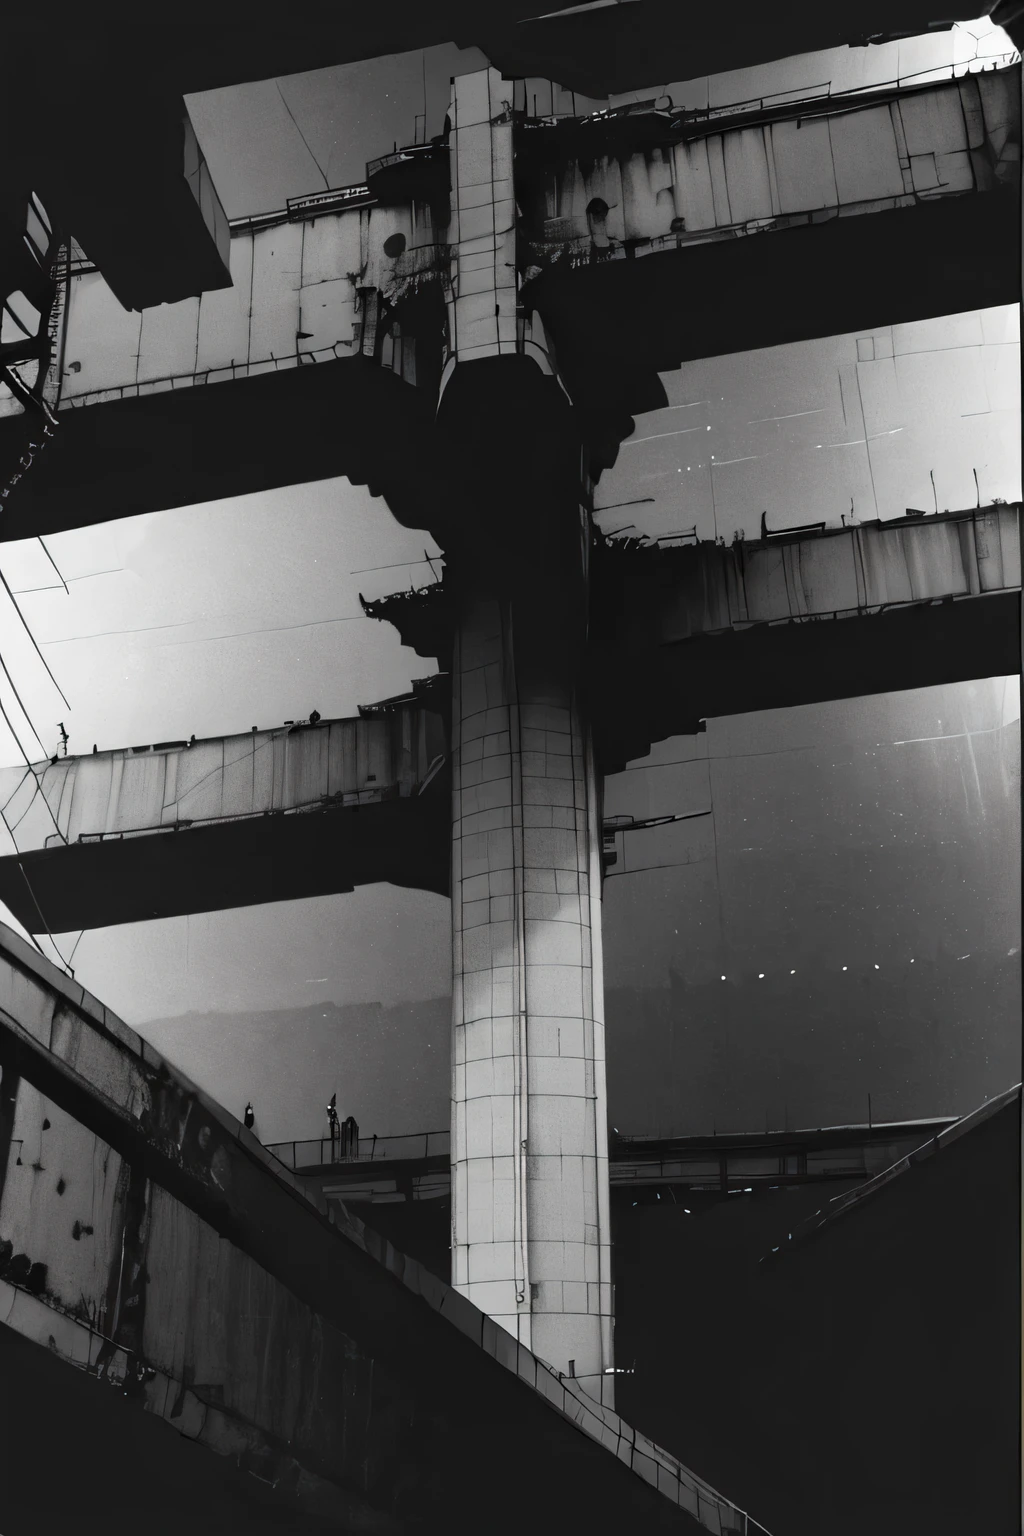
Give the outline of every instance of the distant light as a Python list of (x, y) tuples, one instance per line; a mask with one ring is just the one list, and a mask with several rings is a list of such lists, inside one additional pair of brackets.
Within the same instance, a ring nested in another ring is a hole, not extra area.
[(842, 969), (844, 972), (848, 970), (848, 967), (844, 965), (842, 968)]
[(724, 974), (719, 978), (723, 981), (727, 979), (725, 975)]
[(914, 963), (914, 958), (912, 957), (910, 961), (910, 963)]
[(752, 1187), (749, 1187), (744, 1190), (744, 1192), (749, 1193), (753, 1192)]
[(877, 970), (881, 969), (880, 968), (878, 964), (875, 964), (874, 967)]
[(791, 975), (796, 974), (795, 970), (793, 970), (791, 969), (790, 973)]
[(760, 973), (759, 972), (758, 979), (764, 979), (764, 977), (765, 973)]
[(687, 1214), (692, 1214), (692, 1213), (688, 1208), (684, 1208), (684, 1213)]

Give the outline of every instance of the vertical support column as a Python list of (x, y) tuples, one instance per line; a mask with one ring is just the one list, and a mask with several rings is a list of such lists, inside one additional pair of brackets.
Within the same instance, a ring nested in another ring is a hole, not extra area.
[(451, 289), (448, 304), (449, 354), (461, 362), (517, 353), (517, 323), (516, 240), (511, 99), (512, 85), (491, 68), (453, 79), (449, 116), (452, 211), (448, 237), (452, 248)]
[(611, 1403), (612, 1324), (607, 1144), (600, 926), (600, 847), (596, 779), (570, 658), (538, 637), (539, 592), (532, 601), (483, 596), (464, 600), (458, 621), (453, 678), (453, 999), (452, 1216), (453, 1285), (556, 1369), (575, 1374), (592, 1396)]

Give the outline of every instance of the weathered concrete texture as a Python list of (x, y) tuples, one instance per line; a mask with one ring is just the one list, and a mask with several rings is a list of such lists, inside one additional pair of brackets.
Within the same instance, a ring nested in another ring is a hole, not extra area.
[[(613, 461), (634, 414), (665, 403), (657, 374), (689, 358), (1004, 302), (1019, 296), (1013, 252), (1018, 225), (1019, 69), (980, 75), (843, 111), (832, 100), (716, 132), (679, 114), (645, 113), (536, 127), (513, 122), (511, 85), (494, 68), (459, 77), (452, 92), (450, 147), (422, 164), (424, 183), (347, 210), (263, 217), (233, 231), (228, 257), (234, 286), (131, 313), (99, 271), (71, 278), (60, 376), (50, 379), (61, 425), (10, 496), (2, 536), (22, 537), (125, 515), (343, 473), (386, 494), (398, 520), (441, 534), (447, 487), (444, 456), (428, 429), (442, 364), (523, 352), (559, 375), (571, 394), (598, 472)], [(0, 407), (0, 448), (13, 464), (41, 434), (10, 396)], [(411, 387), (396, 390), (367, 379), (359, 364)], [(451, 174), (451, 200), (431, 196), (435, 181)], [(618, 258), (655, 257), (641, 272)], [(148, 466), (157, 458), (169, 468), (155, 483)]]
[(340, 891), (384, 879), (445, 892), (447, 739), (444, 715), (411, 700), (370, 716), (255, 732), (243, 736), (124, 749), (0, 771), (0, 792), (22, 856), (0, 859), (0, 891), (30, 931), (61, 930)]
[(577, 264), (637, 257), (717, 239), (759, 234), (836, 214), (846, 217), (1015, 184), (1019, 162), (1020, 130), (1019, 70), (1012, 68), (947, 83), (880, 91), (844, 102), (830, 97), (724, 116), (716, 123), (682, 111), (640, 111), (603, 121), (569, 120), (519, 129), (516, 188), (524, 211), (524, 263), (542, 268), (561, 259)]
[[(266, 227), (233, 229), (224, 257), (230, 260), (230, 286), (142, 312), (124, 309), (97, 270), (70, 277), (59, 409), (62, 414), (114, 400), (128, 400), (178, 389), (230, 382), (367, 353), (373, 357), (378, 297), (395, 310), (412, 291), (444, 277), (443, 255), (427, 204), (410, 201), (399, 207), (371, 205), (291, 222), (284, 213)], [(14, 400), (0, 400), (0, 414), (19, 414)], [(389, 256), (384, 246), (397, 235), (402, 249)]]
[(451, 284), (448, 308), (448, 356), (463, 363), (486, 357), (517, 353), (516, 205), (513, 172), (512, 88), (494, 68), (459, 77), (453, 82), (451, 108), (452, 221), (447, 233), (452, 246)]
[[(573, 1383), (560, 1379), (468, 1302), (348, 1215), (302, 1189), (244, 1129), (92, 998), (5, 929), (0, 947), (0, 1123), (8, 1165), (0, 1200), (0, 1346), (13, 1371), (24, 1370), (26, 1339), (107, 1395), (109, 1415), (94, 1393), (96, 1421), (114, 1431), (126, 1403), (269, 1483), (290, 1502), (292, 1529), (305, 1511), (330, 1515), (342, 1529), (412, 1533), (479, 1529), (480, 1511), (488, 1510), (488, 1529), (511, 1533), (525, 1524), (552, 1534), (574, 1519), (606, 1519), (619, 1529), (753, 1531), (756, 1525)], [(60, 1490), (39, 1481), (38, 1460), (6, 1471), (4, 1513), (45, 1522), (60, 1503)], [(80, 1529), (106, 1528), (123, 1490), (115, 1478), (77, 1488)], [(167, 1442), (150, 1436), (144, 1453), (158, 1485), (178, 1463)], [(158, 1499), (146, 1517), (150, 1529), (173, 1529)]]
[(664, 645), (749, 624), (772, 624), (874, 612), (898, 606), (1011, 591), (1021, 587), (1020, 506), (998, 506), (964, 512), (915, 516), (851, 527), (735, 541), (730, 547), (711, 544), (639, 547), (609, 542), (599, 553), (602, 605), (625, 647)]
[[(826, 217), (824, 221), (773, 230), (770, 234), (652, 253), (641, 268), (628, 261), (603, 261), (581, 268), (558, 262), (522, 287), (521, 303), (540, 315), (553, 340), (560, 371), (583, 423), (596, 475), (615, 462), (621, 442), (633, 432), (633, 415), (665, 407), (665, 388), (658, 375), (678, 368), (681, 362), (1019, 302), (1018, 266), (1010, 258), (1020, 236), (1020, 198), (1013, 185), (984, 193), (932, 200), (859, 218)], [(610, 326), (608, 315), (624, 317)]]
[(454, 673), (452, 899), (453, 934), (453, 1283), (462, 1293), (558, 1370), (574, 1374), (588, 1393), (611, 1404), (612, 1321), (600, 904), (600, 841), (597, 785), (586, 727), (575, 696), (572, 653), (549, 652), (545, 675), (523, 676), (516, 662), (519, 631), (529, 632), (532, 618), (528, 601), (467, 600), (458, 624)]
[(608, 774), (648, 752), (653, 742), (698, 729), (701, 718), (1012, 673), (1020, 668), (1019, 593), (1020, 589), (1019, 508), (1000, 506), (757, 541), (677, 547), (606, 545), (595, 550), (593, 585), (598, 594), (590, 660), (593, 729), (601, 768)]
[(18, 820), (23, 846), (37, 847), (102, 837), (157, 833), (164, 829), (275, 814), (319, 810), (332, 803), (350, 807), (412, 796), (447, 751), (442, 718), (413, 704), (393, 714), (300, 724), (220, 738), (163, 743), (66, 758), (25, 769), (0, 769), (0, 799), (13, 820)]
[[(712, 716), (1016, 673), (1020, 667), (1019, 507), (996, 507), (721, 545), (644, 546), (630, 540), (593, 546), (589, 704), (597, 773), (613, 773), (667, 736), (693, 731)], [(378, 880), (449, 893), (447, 728), (448, 678), (443, 676), (417, 699), (386, 704), (371, 718), (197, 743), (117, 752), (0, 772), (0, 787), (23, 857), (0, 859), (0, 895), (30, 931), (59, 931), (343, 890)], [(404, 641), (451, 652), (457, 601), (451, 585), (369, 606), (368, 612), (397, 623)], [(498, 547), (497, 565), (557, 568), (568, 552), (557, 540), (534, 546), (537, 524), (520, 546)], [(505, 478), (511, 508), (537, 500), (510, 468)], [(465, 526), (485, 557), (494, 529)], [(533, 606), (556, 608), (560, 597), (550, 591)], [(558, 459), (546, 461), (557, 481)]]

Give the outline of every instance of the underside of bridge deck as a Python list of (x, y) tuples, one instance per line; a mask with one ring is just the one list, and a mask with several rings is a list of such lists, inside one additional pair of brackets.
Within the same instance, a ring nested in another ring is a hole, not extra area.
[(448, 894), (450, 787), (440, 774), (425, 796), (308, 814), (258, 816), (210, 827), (160, 831), (147, 835), (55, 846), (0, 860), (0, 898), (29, 931), (60, 933), (86, 926), (92, 928), (352, 891), (356, 886), (381, 882)]
[(621, 441), (633, 431), (632, 416), (667, 404), (659, 375), (687, 361), (1018, 302), (1020, 202), (1017, 186), (889, 210), (645, 256), (641, 261), (608, 261), (580, 270), (556, 265), (524, 287), (523, 303), (539, 313), (554, 340), (558, 363), (577, 410), (598, 472), (614, 462)]
[(612, 651), (594, 657), (593, 666), (601, 671), (592, 691), (595, 746), (605, 773), (621, 771), (627, 763), (647, 755), (655, 742), (700, 730), (702, 719), (1020, 673), (1020, 592), (1010, 592), (977, 598), (951, 599), (869, 615), (755, 626), (676, 642), (630, 660)]
[[(1016, 301), (1019, 284), (1016, 261), (1019, 196), (1010, 188), (665, 253), (578, 270), (551, 270), (524, 288), (524, 303), (539, 312), (555, 341), (560, 370), (573, 397), (577, 425), (597, 473), (612, 464), (637, 415), (666, 404), (659, 374), (691, 359), (899, 323)], [(443, 535), (451, 469), (428, 390), (418, 389), (367, 359), (359, 357), (61, 410), (52, 439), (12, 495), (0, 529), (0, 540), (34, 537), (118, 518), (340, 476), (384, 496), (399, 522)], [(33, 417), (0, 419), (0, 458), (14, 464), (40, 430)]]

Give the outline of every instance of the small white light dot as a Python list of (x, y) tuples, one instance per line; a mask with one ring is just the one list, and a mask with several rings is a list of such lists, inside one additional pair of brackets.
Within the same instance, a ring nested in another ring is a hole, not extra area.
[(874, 967), (877, 970), (881, 969), (880, 968), (878, 964), (875, 964)]
[(796, 974), (795, 970), (791, 970), (790, 973), (791, 975)]
[(764, 979), (764, 973), (759, 973), (759, 975), (758, 979)]
[(844, 965), (842, 968), (843, 972), (847, 971), (848, 967)]
[(725, 975), (723, 974), (720, 979), (724, 981), (725, 980), (727, 979)]

